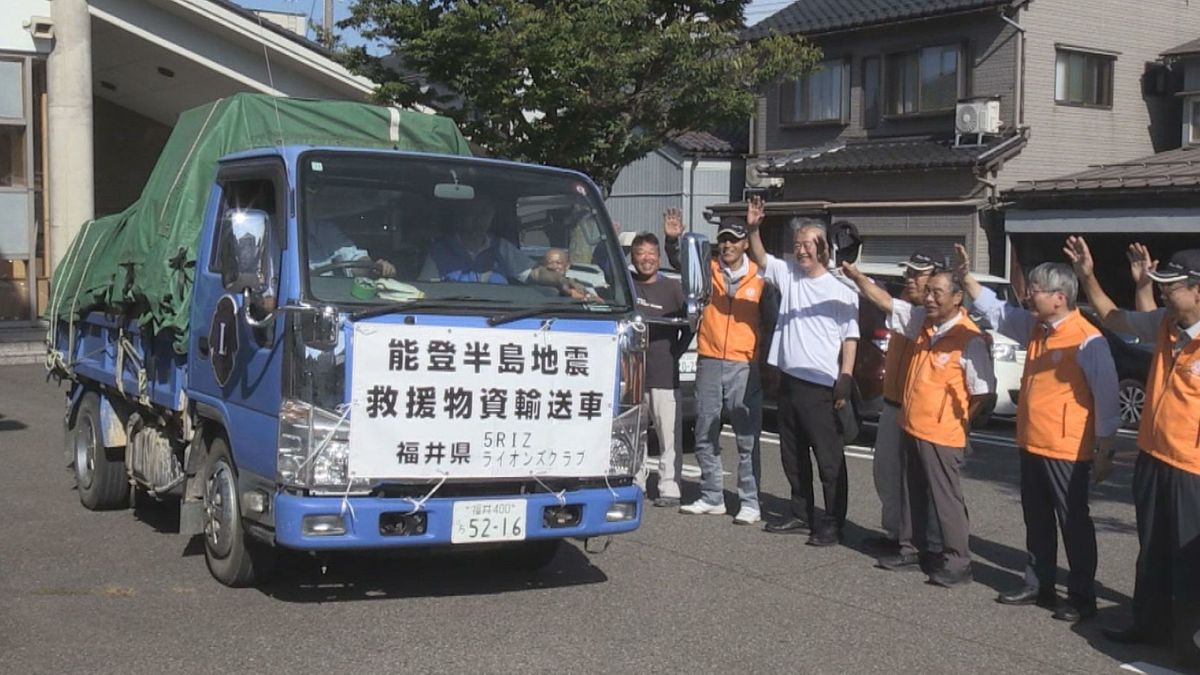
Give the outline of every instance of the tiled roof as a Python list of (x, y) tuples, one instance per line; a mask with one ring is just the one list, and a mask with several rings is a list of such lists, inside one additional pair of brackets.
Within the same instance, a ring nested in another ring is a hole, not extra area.
[(1200, 39), (1197, 39), (1162, 52), (1161, 56), (1179, 56), (1200, 53)]
[(1014, 0), (798, 0), (748, 29), (743, 35), (748, 39), (762, 37), (773, 31), (785, 34), (813, 34), (868, 26), (1012, 4)]
[(1193, 190), (1200, 185), (1200, 149), (1190, 148), (1181, 148), (1130, 161), (1094, 166), (1084, 171), (1057, 178), (1020, 182), (1006, 193), (1015, 197), (1023, 197), (1122, 191), (1128, 190), (1175, 189)]
[(982, 145), (970, 145), (955, 146), (953, 140), (934, 137), (909, 137), (859, 141), (851, 141), (829, 149), (801, 152), (775, 158), (762, 170), (772, 174), (839, 173), (873, 171), (914, 170), (971, 167), (1010, 156), (1024, 145), (1024, 136), (1010, 135), (994, 139)]
[(748, 149), (745, 139), (725, 137), (705, 131), (689, 131), (677, 135), (671, 138), (670, 142), (684, 152), (711, 155), (737, 155), (746, 153)]

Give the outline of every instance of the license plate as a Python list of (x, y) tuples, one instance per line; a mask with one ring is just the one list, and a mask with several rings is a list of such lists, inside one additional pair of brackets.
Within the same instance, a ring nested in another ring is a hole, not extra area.
[(526, 536), (526, 516), (527, 506), (525, 500), (488, 500), (457, 502), (453, 504), (451, 542), (455, 544), (468, 543), (524, 540)]

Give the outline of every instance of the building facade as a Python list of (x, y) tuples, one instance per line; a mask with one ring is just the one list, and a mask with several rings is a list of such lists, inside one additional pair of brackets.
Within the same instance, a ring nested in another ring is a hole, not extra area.
[[(1184, 0), (1148, 0), (1131, 13), (1130, 4), (1113, 0), (920, 0), (899, 3), (847, 0), (835, 6), (815, 0), (798, 0), (747, 31), (750, 39), (774, 32), (802, 35), (824, 50), (820, 68), (796, 81), (778, 83), (760, 98), (753, 131), (750, 188), (768, 191), (768, 227), (780, 225), (795, 215), (830, 222), (845, 219), (856, 223), (865, 237), (864, 260), (875, 262), (895, 261), (922, 247), (949, 255), (955, 242), (966, 245), (978, 270), (1009, 276), (1013, 263), (1000, 208), (1002, 191), (1024, 181), (1082, 169), (1101, 158), (1136, 157), (1169, 147), (1173, 139), (1150, 131), (1158, 119), (1176, 114), (1168, 87), (1152, 87), (1158, 53), (1193, 36), (1200, 26), (1200, 9)], [(1001, 123), (990, 134), (955, 137), (958, 105), (969, 100), (993, 105)], [(740, 205), (718, 205), (713, 211), (733, 215)], [(775, 245), (786, 246), (782, 227)]]
[(320, 45), (225, 0), (6, 0), (0, 4), (0, 321), (31, 321), (44, 312), (49, 275), (77, 231), (88, 219), (122, 210), (135, 200), (180, 112), (235, 92), (254, 91), (286, 96), (364, 99), (373, 89), (373, 84), (346, 71)]

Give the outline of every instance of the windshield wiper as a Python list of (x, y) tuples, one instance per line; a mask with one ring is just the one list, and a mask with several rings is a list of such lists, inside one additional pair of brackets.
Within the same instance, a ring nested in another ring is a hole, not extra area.
[(394, 313), (413, 310), (444, 309), (462, 308), (464, 303), (497, 303), (505, 301), (495, 299), (463, 295), (402, 302), (397, 302), (361, 310), (350, 315), (351, 320), (355, 321)]
[(570, 305), (564, 305), (559, 303), (541, 305), (499, 314), (490, 317), (487, 322), (489, 326), (494, 326), (540, 315), (551, 315), (555, 316), (603, 313), (615, 313), (628, 310), (628, 305), (612, 305), (601, 303), (594, 303)]

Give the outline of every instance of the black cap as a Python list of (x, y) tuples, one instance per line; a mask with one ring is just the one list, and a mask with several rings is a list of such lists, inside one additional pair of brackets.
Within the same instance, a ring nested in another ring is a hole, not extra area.
[(1170, 283), (1183, 280), (1200, 281), (1200, 249), (1190, 249), (1176, 252), (1167, 264), (1154, 271), (1149, 272), (1149, 276), (1156, 282), (1163, 283)]
[(945, 268), (944, 263), (929, 250), (918, 250), (911, 255), (908, 260), (900, 263), (899, 265), (919, 272), (934, 271), (939, 271)]
[(746, 228), (735, 220), (722, 225), (716, 234), (718, 240), (724, 235), (729, 235), (739, 240), (744, 239), (748, 236)]

